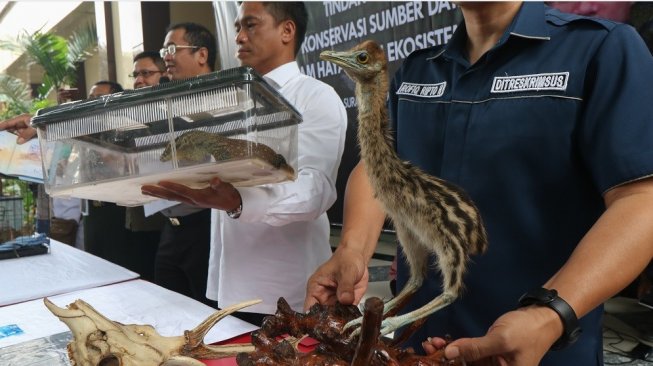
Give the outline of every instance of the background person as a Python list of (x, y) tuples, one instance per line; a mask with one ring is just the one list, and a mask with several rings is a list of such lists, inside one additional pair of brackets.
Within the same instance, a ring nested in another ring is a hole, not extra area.
[(250, 66), (285, 97), (302, 115), (304, 121), (298, 125), (298, 172), (296, 181), (239, 189), (214, 177), (209, 188), (197, 190), (169, 182), (160, 182), (159, 186), (143, 186), (143, 193), (214, 209), (208, 297), (217, 300), (220, 309), (247, 299), (262, 298), (262, 302), (234, 315), (259, 326), (264, 316), (275, 313), (277, 298), (284, 297), (295, 310), (301, 311), (305, 294), (304, 284), (308, 277), (331, 253), (329, 241), (330, 231), (326, 211), (335, 201), (337, 194), (335, 187), (338, 168), (343, 153), (347, 121), (342, 101), (330, 86), (300, 73), (295, 57), (304, 38), (308, 19), (304, 4), (295, 2), (242, 2), (235, 23), (236, 30), (237, 56), (242, 65)]
[[(127, 231), (127, 241), (116, 245), (116, 249), (120, 251), (121, 263), (127, 268), (139, 273), (144, 280), (155, 282), (155, 260), (162, 229), (167, 219), (160, 213), (155, 213), (147, 217), (145, 216), (143, 206), (134, 207), (125, 207), (125, 217), (124, 224)], [(134, 89), (150, 86), (158, 85), (161, 78), (167, 76), (164, 62), (157, 51), (143, 51), (133, 57), (133, 71), (129, 75), (134, 81)]]
[[(123, 243), (127, 242), (127, 231), (125, 228), (125, 207), (116, 205), (115, 203), (105, 202), (94, 200), (87, 201), (88, 211), (87, 215), (82, 219), (84, 234), (84, 245), (87, 252), (122, 266), (126, 266), (121, 248)], [(102, 80), (93, 84), (89, 92), (89, 99), (99, 98), (103, 96), (123, 91), (123, 87), (118, 83), (106, 80)], [(92, 157), (88, 156), (86, 160), (88, 161)]]
[(154, 51), (143, 51), (135, 56), (133, 60), (133, 71), (129, 76), (134, 79), (133, 87), (136, 89), (148, 86), (158, 85), (162, 77), (168, 77), (165, 63), (158, 52)]
[[(215, 302), (206, 298), (211, 219), (209, 209), (183, 204), (177, 204), (160, 211), (166, 218), (161, 234), (155, 262), (155, 283), (170, 290), (183, 294), (211, 306), (215, 306)], [(203, 26), (195, 23), (178, 23), (168, 27), (167, 32), (160, 55), (164, 60), (167, 72), (171, 80), (180, 80), (212, 72), (216, 61), (217, 45), (215, 38), (211, 32)], [(152, 208), (158, 204), (148, 204)]]

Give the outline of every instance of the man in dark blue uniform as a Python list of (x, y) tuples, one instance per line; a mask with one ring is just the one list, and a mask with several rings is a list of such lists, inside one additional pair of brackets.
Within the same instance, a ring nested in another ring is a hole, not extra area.
[[(465, 279), (467, 291), (455, 303), (431, 316), (423, 327), (407, 343), (413, 347), (431, 336), (451, 335), (456, 341), (446, 348), (446, 355), (484, 364), (521, 365), (602, 365), (601, 303), (634, 280), (653, 257), (653, 178), (653, 60), (642, 40), (631, 27), (613, 22), (565, 14), (536, 3), (498, 2), (500, 3), (460, 3), (464, 19), (448, 45), (414, 52), (403, 64), (391, 84), (389, 107), (399, 156), (428, 172), (465, 188), (479, 208), (488, 231), (489, 251), (482, 256), (474, 257)], [(350, 176), (345, 206), (345, 223), (341, 243), (331, 260), (323, 265), (309, 281), (306, 307), (318, 301), (358, 302), (367, 285), (366, 266), (376, 244), (384, 215), (371, 193), (364, 166), (359, 163)], [(440, 275), (434, 270), (404, 312), (419, 308), (441, 292)], [(399, 261), (398, 286), (403, 286), (409, 273), (403, 260)], [(444, 342), (438, 339), (424, 345), (428, 353)]]

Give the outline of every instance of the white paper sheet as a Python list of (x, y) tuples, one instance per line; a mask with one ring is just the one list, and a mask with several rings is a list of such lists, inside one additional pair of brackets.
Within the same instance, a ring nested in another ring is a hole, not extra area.
[(143, 204), (144, 210), (144, 214), (147, 218), (155, 213), (165, 209), (179, 204), (181, 202), (175, 201), (171, 201), (162, 199), (155, 201)]
[(98, 257), (52, 239), (50, 253), (21, 258), (0, 260), (0, 306), (2, 306), (83, 289), (91, 288), (138, 278), (138, 274)]
[[(84, 300), (109, 319), (125, 324), (150, 324), (163, 336), (182, 336), (185, 330), (193, 329), (216, 310), (192, 299), (143, 280), (130, 281), (51, 297), (48, 298), (58, 306), (64, 307), (78, 299)], [(0, 327), (15, 323), (24, 333), (0, 339), (0, 348), (68, 331), (68, 327), (49, 311), (45, 306), (42, 299), (40, 299), (0, 308)], [(205, 343), (209, 344), (231, 338), (258, 329), (257, 327), (233, 317), (228, 316), (214, 326), (205, 338)]]

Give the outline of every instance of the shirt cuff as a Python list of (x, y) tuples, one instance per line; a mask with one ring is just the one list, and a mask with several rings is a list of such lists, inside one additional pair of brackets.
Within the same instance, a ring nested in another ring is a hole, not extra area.
[(249, 222), (258, 222), (262, 221), (266, 214), (269, 206), (267, 193), (263, 189), (251, 187), (249, 188), (238, 188), (242, 202), (242, 214), (237, 220)]

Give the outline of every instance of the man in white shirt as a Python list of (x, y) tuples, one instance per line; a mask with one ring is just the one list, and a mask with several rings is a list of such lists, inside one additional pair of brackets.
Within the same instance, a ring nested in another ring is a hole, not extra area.
[(331, 255), (329, 240), (329, 224), (326, 212), (335, 201), (337, 195), (335, 186), (338, 168), (344, 148), (347, 119), (345, 110), (341, 100), (333, 89), (325, 83), (301, 74), (295, 58), (304, 38), (308, 16), (303, 3), (283, 2), (242, 2), (235, 24), (238, 49), (237, 56), (243, 65), (251, 66), (275, 88), (302, 114), (303, 120), (298, 129), (298, 172), (296, 181), (256, 187), (237, 188), (214, 177), (209, 188), (197, 190), (169, 182), (162, 182), (157, 186), (143, 186), (143, 193), (215, 209), (212, 213), (212, 240), (207, 297), (217, 300), (220, 309), (248, 299), (261, 298), (262, 303), (246, 309), (237, 316), (254, 324), (260, 324), (264, 315), (274, 314), (278, 297), (284, 297), (293, 309), (302, 312), (306, 280), (318, 266)]

